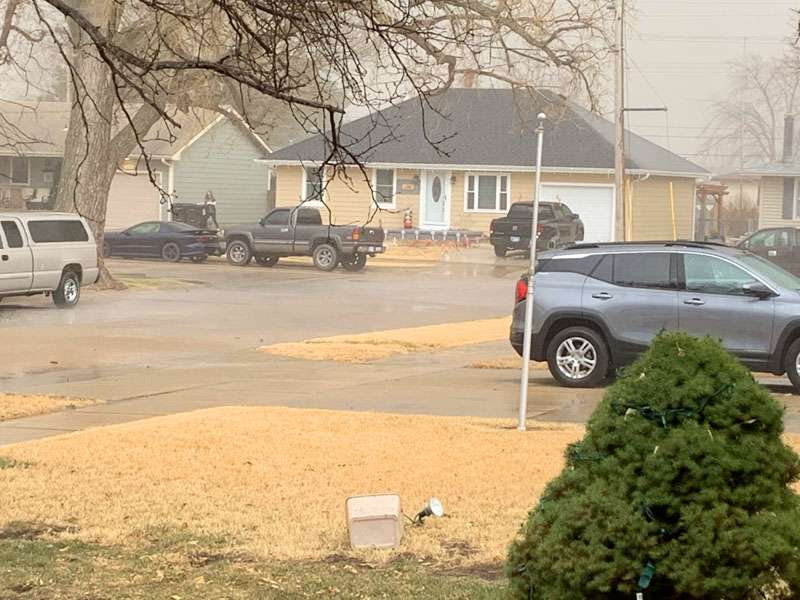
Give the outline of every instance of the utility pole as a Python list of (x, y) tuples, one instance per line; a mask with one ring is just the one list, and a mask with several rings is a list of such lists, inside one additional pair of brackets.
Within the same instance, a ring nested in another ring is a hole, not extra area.
[(624, 44), (624, 0), (616, 0), (615, 11), (616, 56), (615, 65), (615, 123), (616, 127), (615, 142), (615, 241), (625, 241), (626, 235), (625, 176), (625, 88), (624, 81), (625, 77)]

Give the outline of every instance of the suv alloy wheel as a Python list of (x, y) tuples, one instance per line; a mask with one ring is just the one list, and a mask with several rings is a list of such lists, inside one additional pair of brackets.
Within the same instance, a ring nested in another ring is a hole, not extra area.
[(569, 327), (557, 333), (550, 341), (547, 351), (547, 357), (549, 369), (552, 375), (560, 384), (570, 387), (593, 387), (601, 384), (607, 377), (609, 369), (609, 353), (605, 343), (601, 336), (589, 327)]

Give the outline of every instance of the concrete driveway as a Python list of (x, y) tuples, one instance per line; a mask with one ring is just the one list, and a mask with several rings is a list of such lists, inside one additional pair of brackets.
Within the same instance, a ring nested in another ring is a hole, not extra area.
[[(410, 413), (515, 418), (519, 385), (517, 370), (474, 370), (467, 366), (478, 360), (514, 355), (506, 342), (483, 344), (442, 352), (406, 355), (364, 365), (288, 359), (255, 352), (261, 344), (332, 335), (504, 316), (510, 312), (516, 279), (526, 265), (521, 256), (495, 260), (488, 248), (460, 251), (450, 262), (369, 267), (363, 273), (320, 273), (307, 264), (236, 268), (217, 260), (202, 265), (120, 260), (109, 263), (114, 273), (131, 283), (131, 289), (121, 292), (87, 291), (75, 311), (58, 311), (44, 298), (6, 299), (0, 307), (0, 390), (7, 392), (44, 393), (102, 399), (108, 404), (0, 424), (0, 445), (95, 426), (220, 405), (272, 405)], [(555, 386), (546, 370), (532, 371), (529, 416), (537, 419), (583, 422), (602, 396), (602, 390), (571, 390)], [(787, 406), (787, 428), (800, 432), (800, 405), (782, 378), (766, 379)]]

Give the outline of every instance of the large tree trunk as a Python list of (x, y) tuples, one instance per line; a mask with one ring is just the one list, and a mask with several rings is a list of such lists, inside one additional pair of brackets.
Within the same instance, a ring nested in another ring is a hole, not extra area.
[[(147, 104), (140, 107), (132, 118), (133, 126), (128, 124), (115, 133), (114, 128), (115, 118), (120, 112), (111, 70), (100, 58), (94, 47), (78, 29), (73, 27), (73, 36), (81, 36), (81, 42), (76, 47), (72, 62), (72, 79), (73, 101), (68, 132), (66, 137), (64, 162), (62, 166), (55, 205), (55, 210), (75, 212), (86, 218), (92, 229), (98, 246), (99, 285), (103, 287), (120, 288), (125, 286), (115, 280), (105, 265), (102, 251), (109, 190), (119, 164), (132, 153), (138, 142), (159, 118), (159, 111)], [(91, 6), (95, 23), (111, 31), (115, 30), (118, 17), (115, 3), (104, 0), (85, 0)]]
[[(65, 143), (65, 152), (55, 204), (55, 210), (75, 212), (84, 217), (91, 226), (98, 244), (98, 261), (100, 268), (100, 285), (115, 287), (115, 283), (104, 264), (102, 253), (108, 192), (116, 167), (109, 159), (115, 97), (111, 71), (100, 58), (94, 47), (77, 27), (72, 27), (72, 32), (78, 39), (71, 61), (73, 102), (71, 110), (70, 123)], [(114, 3), (107, 3), (102, 0), (85, 0), (84, 4), (91, 13), (93, 22), (108, 32), (115, 31), (117, 18)]]

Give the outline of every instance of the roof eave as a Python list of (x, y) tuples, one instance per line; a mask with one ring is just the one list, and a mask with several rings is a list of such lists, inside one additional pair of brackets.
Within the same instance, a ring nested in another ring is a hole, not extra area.
[[(418, 163), (382, 162), (373, 162), (367, 161), (363, 165), (368, 168), (422, 169), (429, 170), (483, 171), (522, 172), (532, 172), (536, 167), (524, 165), (483, 165)], [(583, 167), (548, 166), (542, 168), (542, 173), (565, 173), (614, 175), (614, 168)], [(627, 169), (626, 173), (632, 175), (671, 176), (675, 177), (700, 179), (707, 178), (710, 174), (706, 172), (697, 172), (665, 171), (646, 169)], [(318, 166), (323, 161), (315, 160), (277, 159), (256, 159), (256, 162), (263, 163), (273, 167), (284, 166)], [(354, 164), (346, 166), (357, 166)]]

